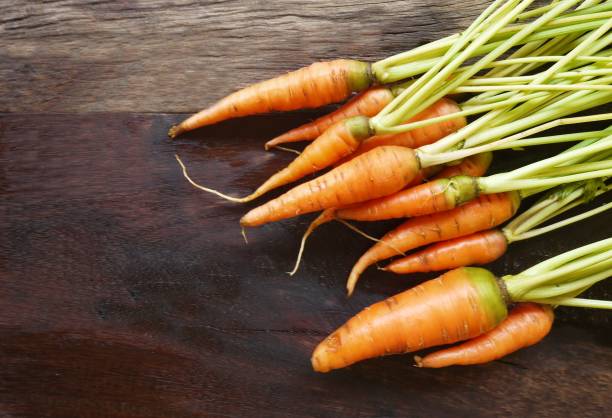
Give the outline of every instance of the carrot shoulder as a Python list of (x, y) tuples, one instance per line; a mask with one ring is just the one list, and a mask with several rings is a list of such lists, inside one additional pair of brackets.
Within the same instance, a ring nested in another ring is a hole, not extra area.
[(554, 320), (554, 313), (549, 305), (540, 305), (533, 303), (520, 303), (510, 313), (507, 318), (496, 327), (490, 331), (462, 344), (432, 353), (423, 358), (415, 357), (415, 361), (419, 367), (438, 368), (454, 365), (470, 365), (486, 363), (501, 358), (518, 350), (535, 344), (542, 340), (549, 332)]
[(381, 86), (367, 89), (354, 97), (336, 110), (326, 115), (320, 117), (311, 122), (305, 124), (291, 130), (269, 141), (265, 145), (266, 149), (286, 143), (302, 141), (313, 140), (324, 133), (330, 126), (342, 120), (357, 116), (373, 117), (383, 109), (394, 97), (390, 89)]
[(184, 132), (232, 118), (275, 111), (286, 111), (304, 108), (313, 108), (344, 100), (353, 92), (362, 90), (368, 87), (372, 81), (370, 65), (361, 61), (340, 59), (326, 62), (318, 62), (311, 65), (275, 78), (252, 85), (229, 95), (207, 108), (192, 116), (170, 129), (169, 134), (172, 138)]
[(354, 266), (348, 278), (347, 287), (349, 295), (353, 292), (355, 286), (360, 276), (366, 268), (375, 263), (399, 254), (398, 251), (405, 252), (425, 245), (466, 235), (494, 227), (509, 219), (516, 211), (520, 203), (518, 192), (506, 192), (497, 194), (484, 195), (464, 205), (449, 211), (414, 218), (410, 219), (388, 233), (378, 242), (363, 254)]
[(441, 242), (394, 261), (387, 265), (384, 270), (399, 274), (448, 270), (463, 266), (487, 264), (495, 260), (505, 253), (508, 244), (506, 238), (502, 232), (496, 229), (491, 229)]
[(408, 148), (395, 146), (382, 146), (374, 149), (308, 182), (298, 185), (284, 194), (252, 210), (242, 217), (241, 225), (247, 227), (256, 226), (271, 222), (325, 209), (343, 206), (396, 192), (412, 181), (419, 171), (419, 165), (413, 150)]
[(438, 345), (451, 343), (475, 337), (493, 328), (507, 316), (506, 303), (495, 277), (489, 271), (479, 268), (461, 268), (446, 273), (436, 279), (428, 281), (367, 308), (357, 314), (318, 345), (314, 351), (311, 361), (315, 371), (324, 372), (344, 367), (362, 360), (385, 355), (411, 352)]

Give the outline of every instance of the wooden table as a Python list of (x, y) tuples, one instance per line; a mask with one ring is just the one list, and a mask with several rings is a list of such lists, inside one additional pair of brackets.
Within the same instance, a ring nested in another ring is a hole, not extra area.
[[(203, 129), (172, 143), (164, 136), (169, 125), (236, 88), (316, 60), (342, 56), (373, 60), (459, 30), (483, 8), (484, 0), (451, 1), (359, 2), (218, 1), (196, 2), (68, 0), (42, 3), (0, 0), (0, 113), (0, 409), (0, 417), (344, 417), (604, 416), (612, 406), (612, 341), (609, 313), (560, 309), (556, 326), (543, 343), (486, 366), (430, 370), (414, 369), (410, 355), (369, 361), (324, 376), (310, 371), (309, 353), (321, 339), (358, 310), (425, 277), (399, 279), (369, 270), (353, 298), (346, 300), (343, 281), (355, 258), (370, 245), (339, 225), (326, 225), (309, 241), (302, 271), (294, 278), (287, 277), (301, 235), (311, 217), (295, 219), (249, 231), (249, 245), (243, 243), (237, 221), (249, 207), (226, 203), (191, 188), (181, 176), (173, 156), (180, 153), (197, 180), (233, 194), (244, 194), (292, 158), (288, 154), (263, 152), (263, 141), (319, 113), (306, 112), (246, 118)], [(516, 272), (554, 254), (610, 235), (610, 216), (605, 216), (517, 245), (490, 268), (498, 274)], [(501, 153), (494, 168), (498, 171), (540, 158), (551, 150)], [(609, 284), (593, 288), (590, 297), (611, 297)], [(368, 227), (378, 235), (396, 223), (392, 222)]]

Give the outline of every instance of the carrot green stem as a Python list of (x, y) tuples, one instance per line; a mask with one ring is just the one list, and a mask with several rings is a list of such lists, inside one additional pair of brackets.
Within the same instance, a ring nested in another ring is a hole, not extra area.
[(503, 232), (509, 242), (517, 241), (532, 238), (593, 216), (612, 208), (612, 203), (605, 204), (599, 207), (577, 215), (537, 229), (534, 228), (549, 220), (562, 214), (581, 204), (587, 203), (592, 199), (610, 190), (612, 186), (606, 186), (602, 181), (593, 180), (583, 183), (571, 184), (552, 190), (529, 209), (513, 219), (510, 223), (503, 228)]
[(567, 252), (544, 261), (524, 271), (517, 275), (513, 276), (513, 280), (518, 277), (535, 276), (555, 269), (565, 264), (581, 258), (590, 254), (594, 254), (612, 248), (612, 238), (608, 238)]
[(580, 134), (569, 134), (538, 138), (522, 139), (524, 138), (555, 127), (573, 124), (584, 123), (607, 120), (612, 120), (612, 113), (605, 113), (593, 115), (577, 117), (556, 119), (498, 140), (492, 143), (460, 150), (438, 153), (426, 151), (426, 147), (421, 147), (416, 151), (422, 167), (444, 164), (453, 161), (462, 159), (479, 153), (504, 149), (544, 144), (549, 144), (555, 142), (562, 142), (571, 141), (575, 139), (598, 138), (604, 136), (609, 136), (611, 132), (606, 132), (599, 135), (592, 135), (586, 132), (584, 137), (580, 137)]
[[(591, 266), (602, 262), (601, 266), (610, 274), (612, 271), (606, 263), (611, 261), (612, 257), (612, 244), (608, 241), (603, 249), (563, 264), (555, 269), (546, 271), (535, 275), (522, 273), (514, 276), (507, 276), (503, 277), (508, 292), (512, 300), (517, 301), (526, 301), (525, 295), (535, 290), (549, 285), (563, 283), (568, 276), (589, 268)], [(599, 241), (601, 243), (610, 240)], [(581, 277), (571, 281), (582, 279)]]
[[(561, 297), (567, 294), (573, 293), (583, 288), (592, 286), (598, 282), (607, 278), (612, 274), (612, 258), (599, 263), (592, 267), (601, 271), (566, 283), (544, 286), (543, 286), (528, 292), (523, 295), (520, 300), (544, 299), (556, 297)], [(612, 255), (612, 250), (608, 253)]]
[(586, 308), (601, 309), (612, 309), (612, 301), (598, 300), (578, 298), (551, 298), (549, 299), (533, 300), (533, 302), (552, 305), (565, 306)]

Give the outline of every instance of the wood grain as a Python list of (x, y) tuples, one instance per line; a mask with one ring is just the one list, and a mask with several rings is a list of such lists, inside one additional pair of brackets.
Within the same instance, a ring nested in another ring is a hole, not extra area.
[(320, 60), (341, 57), (376, 60), (463, 29), (482, 9), (487, 0), (462, 0), (460, 9), (450, 1), (433, 2), (428, 0), (380, 1), (354, 0), (299, 2), (288, 0), (228, 0), (196, 2), (192, 0), (175, 1), (143, 0), (116, 1), (84, 0), (48, 1), (0, 0), (0, 80), (0, 112), (88, 112), (92, 111), (193, 112), (238, 88)]
[[(344, 280), (353, 261), (370, 245), (339, 225), (328, 225), (316, 233), (307, 248), (304, 267), (294, 279), (286, 275), (297, 248), (297, 240), (310, 218), (295, 219), (249, 231), (249, 245), (243, 243), (237, 221), (247, 207), (225, 203), (191, 188), (181, 175), (172, 155), (179, 153), (188, 164), (195, 179), (233, 194), (244, 194), (292, 157), (284, 153), (267, 153), (261, 150), (264, 140), (312, 115), (294, 114), (242, 119), (199, 130), (172, 144), (165, 136), (166, 128), (184, 115), (106, 114), (79, 115), (0, 115), (0, 372), (0, 417), (393, 417), (562, 416), (601, 417), (611, 409), (612, 345), (608, 313), (560, 309), (557, 325), (544, 342), (490, 365), (427, 371), (412, 367), (411, 356), (398, 356), (365, 362), (325, 376), (310, 371), (310, 351), (323, 337), (363, 307), (419, 281), (423, 276), (401, 279), (369, 269), (352, 298), (345, 298)], [(609, 235), (609, 219), (604, 217), (517, 245), (491, 268), (498, 274), (515, 272), (553, 254)], [(505, 152), (496, 159), (497, 171), (542, 157), (539, 152)], [(610, 285), (593, 288), (592, 295), (610, 297)], [(371, 226), (369, 231), (378, 235), (394, 223)]]

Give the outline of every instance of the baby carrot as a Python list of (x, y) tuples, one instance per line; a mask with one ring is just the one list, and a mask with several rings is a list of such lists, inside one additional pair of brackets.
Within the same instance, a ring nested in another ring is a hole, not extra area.
[(496, 229), (492, 229), (460, 237), (446, 241), (440, 242), (424, 249), (394, 261), (387, 265), (383, 270), (399, 274), (445, 270), (465, 266), (486, 264), (498, 258), (505, 253), (508, 245), (506, 238), (502, 232)]
[[(451, 209), (475, 197), (478, 192), (477, 183), (472, 179), (485, 173), (492, 161), (492, 153), (488, 152), (466, 158), (458, 165), (445, 168), (429, 182), (405, 189), (394, 194), (345, 207), (336, 211), (336, 217), (342, 219), (369, 221), (419, 216)], [(458, 173), (459, 175), (449, 178), (443, 176), (444, 173)]]
[(349, 276), (347, 287), (349, 295), (352, 293), (361, 273), (368, 267), (377, 262), (397, 255), (398, 251), (405, 252), (421, 246), (470, 234), (496, 226), (507, 220), (514, 215), (520, 203), (519, 193), (515, 192), (506, 192), (497, 194), (484, 195), (466, 204), (451, 210), (410, 219), (385, 235), (377, 243), (364, 253), (354, 266)]
[(324, 372), (344, 367), (365, 359), (392, 354), (411, 352), (434, 346), (451, 343), (475, 337), (493, 328), (507, 316), (506, 302), (494, 276), (486, 270), (477, 268), (462, 268), (448, 272), (436, 279), (425, 282), (406, 291), (370, 306), (359, 313), (334, 332), (316, 347), (311, 360), (314, 370)]
[(454, 365), (469, 365), (486, 363), (503, 357), (521, 349), (535, 344), (542, 340), (549, 332), (554, 320), (554, 313), (550, 306), (533, 303), (519, 303), (510, 313), (506, 319), (490, 331), (461, 344), (429, 354), (423, 358), (415, 355), (415, 361), (418, 367), (439, 368)]
[(197, 113), (170, 129), (168, 135), (173, 138), (185, 132), (204, 126), (216, 123), (227, 119), (275, 111), (286, 111), (307, 108), (314, 108), (327, 104), (339, 102), (345, 99), (353, 92), (360, 91), (368, 87), (372, 81), (370, 65), (361, 61), (340, 59), (326, 62), (318, 62), (311, 65), (275, 78), (252, 85), (229, 95), (207, 108)]
[(307, 213), (335, 207), (343, 206), (373, 198), (387, 195), (396, 192), (412, 181), (419, 171), (419, 166), (412, 149), (398, 146), (380, 146), (308, 182), (298, 185), (284, 194), (250, 211), (242, 217), (240, 222), (243, 227), (251, 227)]
[(360, 93), (336, 110), (326, 115), (320, 117), (311, 122), (305, 124), (291, 130), (267, 142), (265, 145), (266, 150), (285, 143), (312, 140), (322, 135), (324, 131), (332, 125), (342, 120), (350, 118), (354, 116), (365, 116), (370, 117), (374, 116), (392, 100), (394, 96), (391, 90), (388, 88), (380, 86), (370, 88)]

